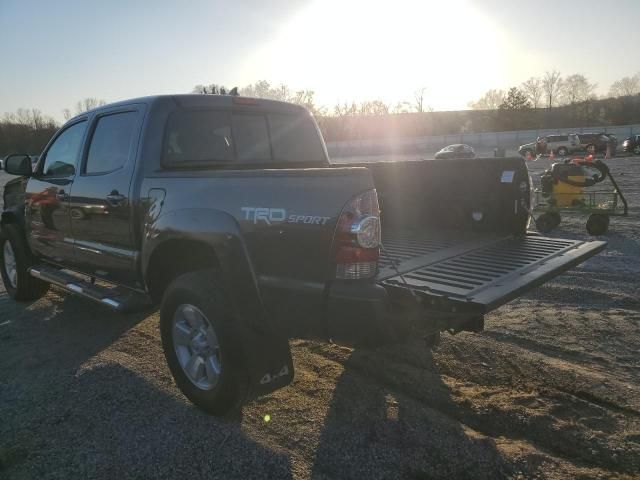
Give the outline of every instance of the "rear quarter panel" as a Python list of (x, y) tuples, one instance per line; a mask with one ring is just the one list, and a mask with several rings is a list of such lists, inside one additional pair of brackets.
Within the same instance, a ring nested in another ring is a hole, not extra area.
[(318, 169), (164, 172), (146, 178), (141, 189), (143, 198), (153, 189), (163, 189), (166, 193), (158, 219), (172, 211), (194, 209), (210, 209), (226, 213), (235, 219), (247, 245), (253, 267), (257, 275), (317, 282), (324, 282), (327, 278), (328, 263), (333, 234), (338, 217), (344, 204), (353, 196), (360, 192), (373, 187), (371, 176), (368, 170), (363, 168), (316, 168)]

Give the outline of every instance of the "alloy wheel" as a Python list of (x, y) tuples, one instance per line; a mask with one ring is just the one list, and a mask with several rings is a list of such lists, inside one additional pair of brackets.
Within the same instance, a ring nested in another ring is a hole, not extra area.
[(222, 369), (220, 348), (217, 335), (210, 320), (196, 306), (189, 304), (183, 304), (178, 306), (173, 316), (172, 329), (173, 342), (178, 361), (185, 374), (194, 385), (203, 390), (212, 390), (218, 383)]

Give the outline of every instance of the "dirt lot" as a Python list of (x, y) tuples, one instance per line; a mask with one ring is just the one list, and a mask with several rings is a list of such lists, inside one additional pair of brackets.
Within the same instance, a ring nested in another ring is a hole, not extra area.
[[(605, 253), (488, 316), (485, 333), (444, 336), (441, 345), (429, 351), (419, 342), (373, 350), (357, 350), (301, 340), (292, 340), (296, 373), (294, 385), (246, 406), (240, 422), (212, 419), (191, 406), (174, 386), (161, 352), (157, 313), (120, 316), (82, 299), (52, 291), (42, 300), (26, 305), (15, 304), (0, 290), (0, 477), (13, 479), (42, 478), (411, 478), (640, 478), (640, 158), (629, 158), (610, 161), (632, 205), (630, 217), (612, 220)], [(553, 235), (585, 239), (584, 218), (568, 218)], [(543, 160), (530, 164), (537, 172), (549, 164)]]

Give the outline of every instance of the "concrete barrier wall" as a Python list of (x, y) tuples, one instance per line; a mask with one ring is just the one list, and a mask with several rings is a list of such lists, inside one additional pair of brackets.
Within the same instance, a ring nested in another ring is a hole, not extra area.
[(344, 157), (387, 154), (418, 154), (433, 153), (450, 144), (463, 143), (468, 144), (476, 149), (486, 151), (498, 147), (516, 151), (520, 145), (535, 141), (537, 137), (552, 134), (596, 132), (605, 132), (618, 136), (619, 145), (626, 138), (632, 135), (640, 134), (640, 123), (638, 125), (582, 127), (555, 129), (528, 130), (480, 133), (464, 133), (460, 134), (396, 139), (379, 139), (333, 142), (328, 142), (327, 147), (331, 157)]

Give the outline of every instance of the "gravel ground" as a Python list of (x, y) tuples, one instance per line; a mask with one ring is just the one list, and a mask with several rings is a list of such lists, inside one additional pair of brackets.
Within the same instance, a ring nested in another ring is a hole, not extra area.
[[(205, 415), (191, 405), (174, 386), (161, 352), (157, 313), (117, 315), (87, 301), (52, 290), (44, 299), (28, 304), (15, 304), (0, 289), (0, 477), (14, 479), (49, 478), (312, 478), (317, 479), (372, 478), (640, 478), (640, 158), (628, 158), (609, 161), (631, 203), (630, 217), (612, 219), (606, 252), (487, 316), (485, 333), (444, 336), (440, 345), (429, 351), (419, 342), (366, 351), (302, 340), (292, 340), (297, 379), (289, 387), (245, 406), (241, 420), (223, 421)], [(551, 236), (585, 238), (584, 217), (568, 217)], [(542, 160), (529, 164), (535, 175), (550, 163)]]

